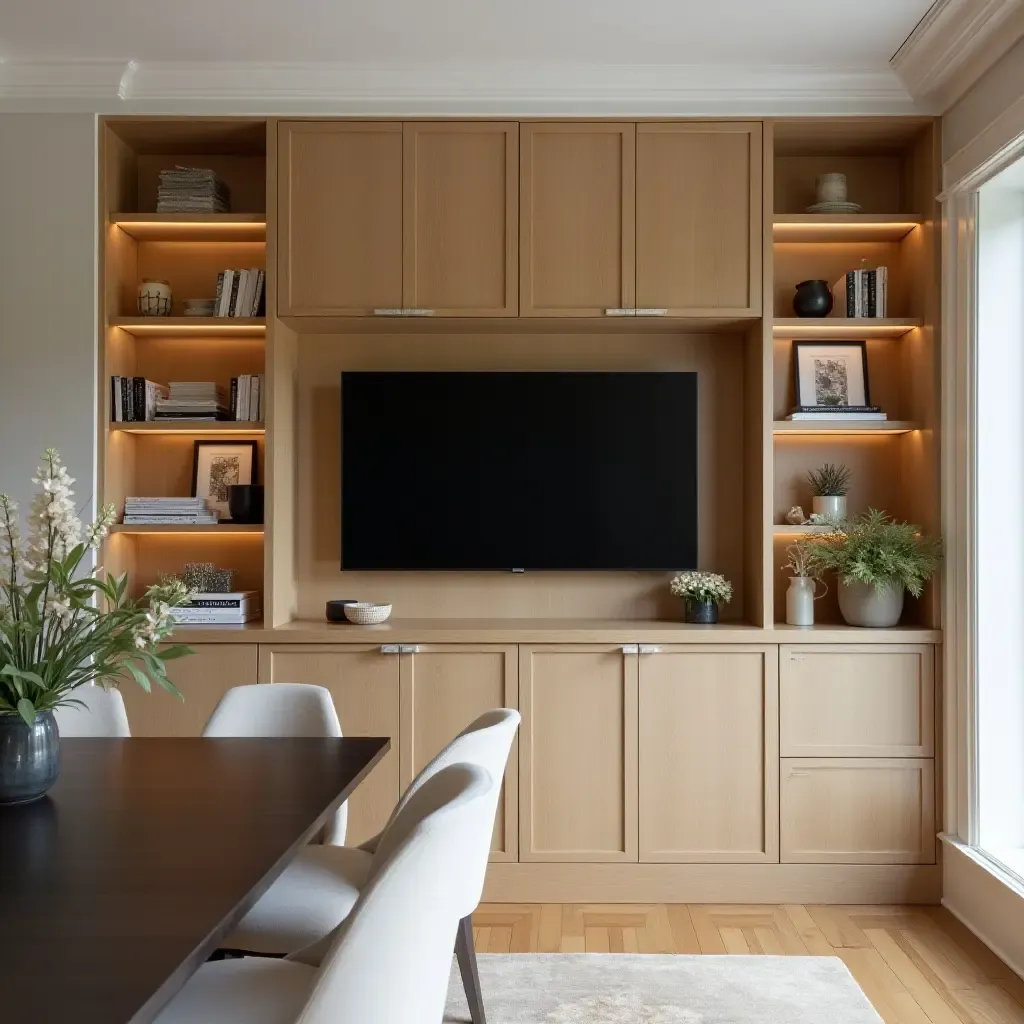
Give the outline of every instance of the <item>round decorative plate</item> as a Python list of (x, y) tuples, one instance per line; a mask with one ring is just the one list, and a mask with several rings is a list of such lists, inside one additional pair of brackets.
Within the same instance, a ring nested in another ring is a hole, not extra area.
[(810, 213), (822, 213), (853, 214), (861, 212), (861, 205), (851, 202), (823, 202), (807, 207), (805, 212)]

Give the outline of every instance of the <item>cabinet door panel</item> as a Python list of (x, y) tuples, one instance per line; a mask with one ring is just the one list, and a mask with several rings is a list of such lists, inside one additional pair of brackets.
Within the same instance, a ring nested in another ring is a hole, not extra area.
[(782, 755), (788, 757), (828, 756), (845, 757), (928, 757), (934, 753), (934, 648), (926, 645), (828, 646), (783, 646), (780, 650)]
[(168, 676), (183, 695), (183, 700), (155, 686), (150, 694), (145, 693), (132, 678), (126, 678), (120, 685), (132, 735), (138, 737), (198, 737), (221, 697), (232, 687), (257, 683), (257, 646), (253, 644), (195, 644), (191, 655), (168, 663)]
[(763, 862), (778, 861), (778, 691), (775, 647), (730, 649), (679, 646), (640, 657), (639, 694), (640, 861), (655, 862)]
[(604, 316), (606, 309), (634, 306), (635, 126), (631, 123), (530, 123), (521, 125), (520, 303), (522, 316)]
[(524, 721), (520, 738), (520, 861), (637, 861), (637, 655), (623, 655), (620, 647), (579, 645), (520, 646), (520, 698)]
[(357, 788), (348, 802), (349, 810), (347, 845), (357, 845), (376, 834), (387, 821), (400, 796), (398, 743), (400, 711), (398, 655), (382, 654), (378, 646), (350, 645), (292, 646), (262, 645), (260, 651), (260, 680), (267, 683), (292, 682), (324, 686), (330, 691), (340, 719), (343, 734), (390, 737), (392, 748)]
[(518, 309), (518, 123), (512, 122), (411, 122), (404, 124), (404, 180), (405, 210), (404, 307), (432, 309), (435, 315), (516, 316)]
[(636, 154), (636, 306), (667, 309), (669, 315), (693, 315), (699, 311), (760, 312), (762, 214), (761, 209), (761, 128), (757, 123), (644, 123), (637, 125)]
[(374, 308), (396, 308), (402, 306), (402, 201), (402, 126), (400, 122), (283, 122), (279, 127), (279, 222), (278, 255), (279, 292), (278, 311), (280, 315), (372, 315)]
[(781, 859), (783, 863), (859, 863), (878, 864), (935, 862), (934, 762), (930, 759), (836, 758), (788, 758), (781, 761)]
[[(518, 708), (518, 665), (516, 648), (511, 646), (460, 644), (456, 645), (418, 645), (416, 654), (402, 656), (401, 786), (403, 791), (434, 756), (479, 715), (498, 707)], [(492, 842), (492, 861), (514, 861), (518, 859), (518, 737), (512, 747), (505, 775), (503, 796), (499, 803)]]

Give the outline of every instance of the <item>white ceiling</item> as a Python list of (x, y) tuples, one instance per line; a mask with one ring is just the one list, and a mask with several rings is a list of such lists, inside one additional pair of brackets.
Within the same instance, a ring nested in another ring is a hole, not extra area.
[(770, 66), (882, 70), (931, 5), (931, 0), (339, 0), (1, 0), (0, 58), (18, 61), (42, 59), (118, 59), (145, 62), (473, 62), (492, 61), (555, 64)]

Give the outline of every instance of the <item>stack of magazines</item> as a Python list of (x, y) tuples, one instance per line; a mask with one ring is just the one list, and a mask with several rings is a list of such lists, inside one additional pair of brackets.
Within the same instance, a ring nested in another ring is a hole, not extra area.
[(219, 511), (210, 508), (204, 498), (196, 497), (126, 497), (123, 523), (135, 525), (217, 525), (219, 518)]
[(157, 212), (196, 212), (225, 213), (230, 211), (230, 193), (228, 187), (213, 170), (208, 169), (177, 166), (172, 170), (160, 171), (157, 199)]
[(240, 591), (228, 593), (193, 593), (188, 603), (171, 609), (172, 618), (176, 623), (188, 625), (240, 625), (260, 618), (260, 599), (258, 591)]
[(155, 420), (190, 419), (188, 420), (226, 420), (231, 418), (227, 396), (223, 388), (211, 381), (188, 382), (172, 381), (169, 385), (169, 397), (157, 402)]

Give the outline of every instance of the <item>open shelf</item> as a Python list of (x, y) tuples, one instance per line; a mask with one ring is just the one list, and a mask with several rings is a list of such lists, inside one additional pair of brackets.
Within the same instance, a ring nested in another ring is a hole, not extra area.
[(136, 337), (171, 337), (198, 333), (208, 337), (259, 336), (266, 333), (266, 318), (202, 317), (114, 317), (109, 320), (110, 326), (117, 327)]
[(773, 335), (777, 337), (807, 337), (820, 335), (832, 339), (859, 339), (869, 337), (896, 338), (922, 326), (923, 321), (919, 318), (776, 318), (772, 322)]
[(215, 525), (197, 524), (114, 524), (109, 531), (114, 534), (264, 534), (264, 524), (251, 524), (219, 523)]
[(810, 524), (797, 525), (787, 524), (775, 524), (772, 529), (776, 535), (785, 536), (798, 536), (814, 534), (828, 533), (832, 531), (832, 528), (826, 525)]
[(778, 420), (773, 422), (773, 433), (787, 435), (848, 434), (868, 434), (873, 435), (894, 434), (904, 434), (920, 429), (920, 424), (912, 421), (889, 420), (885, 421), (851, 420), (835, 424), (824, 423), (820, 421), (800, 421)]
[(265, 423), (253, 421), (220, 421), (182, 420), (175, 422), (156, 421), (136, 422), (111, 422), (109, 426), (112, 431), (134, 434), (215, 434), (264, 433)]
[(266, 240), (266, 215), (261, 213), (116, 213), (111, 215), (111, 222), (139, 242), (260, 242)]
[(883, 214), (855, 214), (839, 215), (802, 213), (804, 214), (775, 214), (773, 218), (773, 236), (776, 241), (799, 242), (892, 242), (901, 240), (921, 223), (922, 217), (915, 215)]

